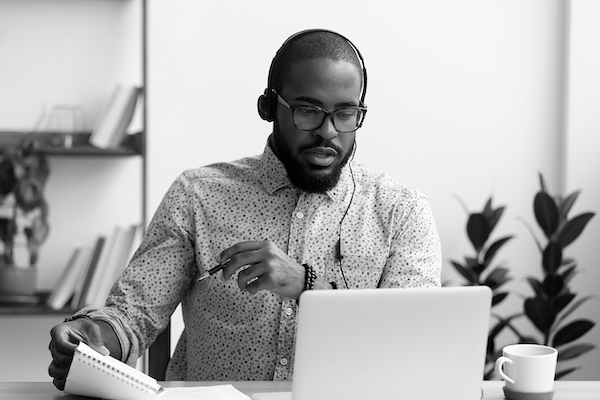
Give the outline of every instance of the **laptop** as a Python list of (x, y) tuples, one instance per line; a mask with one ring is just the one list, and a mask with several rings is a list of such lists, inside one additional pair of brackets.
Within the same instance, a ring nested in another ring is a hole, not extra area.
[(483, 380), (492, 292), (487, 286), (472, 287), (451, 287), (416, 289), (374, 289), (306, 291), (301, 295), (299, 311), (292, 388), (292, 393), (254, 394), (253, 399), (262, 400), (328, 400), (335, 399), (356, 400), (373, 399), (377, 400), (394, 399), (479, 400), (482, 396), (481, 384)]

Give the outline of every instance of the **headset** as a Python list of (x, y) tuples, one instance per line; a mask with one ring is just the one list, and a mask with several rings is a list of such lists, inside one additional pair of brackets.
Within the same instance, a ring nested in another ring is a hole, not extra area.
[(292, 42), (293, 42), (299, 38), (314, 33), (321, 32), (332, 33), (347, 41), (355, 52), (361, 65), (363, 78), (362, 83), (362, 91), (360, 99), (360, 105), (365, 106), (364, 100), (366, 96), (367, 82), (367, 73), (363, 57), (357, 47), (346, 37), (336, 32), (325, 29), (310, 29), (301, 31), (293, 35), (286, 40), (274, 56), (269, 71), (267, 87), (262, 95), (259, 96), (257, 104), (258, 112), (261, 118), (269, 122), (274, 121), (275, 117), (276, 102), (273, 95), (273, 78), (273, 71), (277, 65), (278, 59), (283, 50)]

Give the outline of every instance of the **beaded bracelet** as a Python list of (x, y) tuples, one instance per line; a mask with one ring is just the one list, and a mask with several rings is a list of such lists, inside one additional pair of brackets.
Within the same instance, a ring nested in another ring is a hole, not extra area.
[(310, 290), (314, 289), (314, 285), (317, 277), (313, 267), (308, 264), (302, 264), (305, 269), (305, 283), (304, 290)]

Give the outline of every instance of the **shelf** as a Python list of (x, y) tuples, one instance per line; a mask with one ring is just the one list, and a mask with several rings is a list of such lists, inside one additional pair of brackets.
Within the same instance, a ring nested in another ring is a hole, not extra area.
[(36, 152), (50, 156), (133, 156), (142, 154), (141, 138), (142, 134), (140, 132), (127, 136), (119, 148), (109, 149), (102, 149), (95, 147), (88, 143), (92, 132), (79, 132), (71, 134), (71, 147), (64, 146), (66, 135), (62, 133), (29, 133), (9, 131), (0, 131), (0, 152), (3, 147), (18, 145), (26, 135), (33, 138), (36, 143)]
[(0, 295), (0, 316), (5, 315), (42, 315), (51, 314), (70, 315), (77, 311), (69, 307), (67, 307), (57, 310), (51, 308), (46, 305), (45, 301), (50, 294), (45, 292), (29, 296)]

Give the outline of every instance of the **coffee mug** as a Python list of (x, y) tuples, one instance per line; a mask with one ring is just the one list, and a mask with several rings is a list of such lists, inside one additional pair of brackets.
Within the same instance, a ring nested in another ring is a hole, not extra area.
[(506, 388), (514, 392), (529, 393), (547, 393), (553, 391), (558, 351), (554, 348), (548, 346), (533, 344), (517, 344), (507, 346), (503, 348), (502, 356), (497, 359), (495, 363), (495, 371), (505, 382)]

